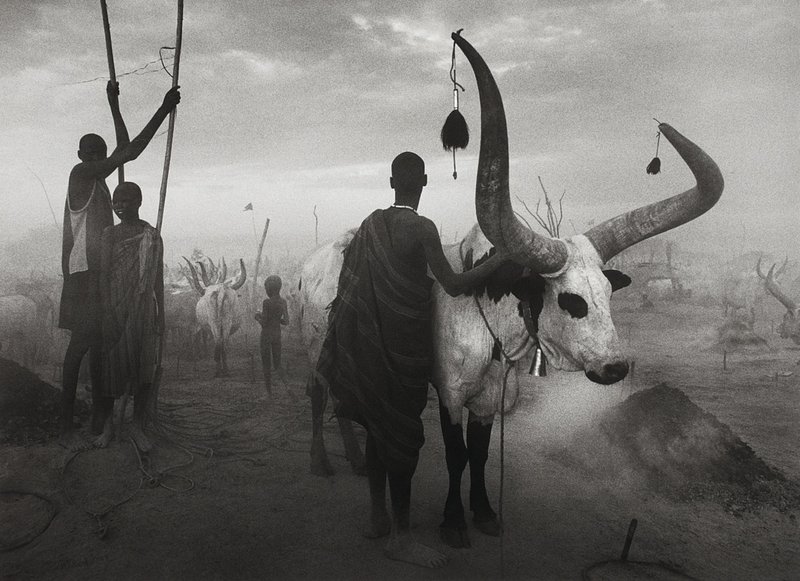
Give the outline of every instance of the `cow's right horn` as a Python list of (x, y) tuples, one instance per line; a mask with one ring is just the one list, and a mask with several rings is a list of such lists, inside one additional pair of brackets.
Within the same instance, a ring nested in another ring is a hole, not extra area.
[(240, 270), (239, 275), (237, 279), (231, 286), (232, 289), (237, 290), (245, 283), (247, 276), (245, 265), (242, 259), (240, 257)]
[(197, 273), (194, 267), (188, 259), (184, 255), (182, 259), (184, 259), (188, 265), (191, 273), (191, 278), (188, 278), (190, 284), (196, 292), (198, 292), (203, 297), (205, 290), (201, 285), (198, 279)]
[(476, 211), (479, 224), (484, 234), (491, 243), (512, 253), (515, 261), (530, 267), (533, 271), (541, 274), (556, 272), (562, 268), (568, 256), (566, 245), (560, 240), (539, 235), (521, 223), (514, 214), (509, 191), (509, 160), (507, 126), (501, 95), (491, 72), (483, 59), (473, 47), (457, 33), (453, 33), (452, 38), (468, 59), (474, 71), (479, 91), (481, 110), (481, 137), (476, 188)]

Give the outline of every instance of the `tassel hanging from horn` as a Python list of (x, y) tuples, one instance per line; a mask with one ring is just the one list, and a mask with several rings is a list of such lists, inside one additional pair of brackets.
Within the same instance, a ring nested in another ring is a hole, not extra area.
[(657, 141), (656, 152), (655, 156), (648, 165), (646, 169), (647, 174), (652, 175), (660, 174), (661, 162), (658, 156), (661, 132), (659, 130), (657, 133)]
[[(441, 130), (440, 136), (444, 149), (453, 153), (453, 178), (457, 180), (457, 175), (455, 153), (455, 149), (465, 149), (469, 142), (469, 129), (465, 119), (459, 110), (459, 89), (464, 92), (464, 87), (457, 82), (456, 71), (455, 48), (456, 46), (454, 41), (451, 59), (450, 78), (453, 84), (453, 109), (447, 118)], [(456, 34), (460, 33), (464, 29), (460, 29)]]

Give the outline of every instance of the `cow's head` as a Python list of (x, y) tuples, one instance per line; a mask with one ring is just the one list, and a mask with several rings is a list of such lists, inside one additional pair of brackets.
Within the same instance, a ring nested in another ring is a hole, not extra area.
[(786, 309), (781, 323), (778, 328), (779, 335), (783, 338), (788, 338), (797, 344), (800, 344), (800, 309), (795, 301), (791, 299), (787, 293), (781, 288), (776, 279), (785, 268), (788, 260), (776, 271), (774, 263), (766, 275), (763, 274), (761, 267), (761, 258), (760, 256), (756, 269), (758, 274), (764, 281), (765, 286), (768, 292), (780, 302)]
[(200, 276), (189, 260), (183, 257), (189, 267), (191, 275), (188, 279), (193, 288), (200, 296), (197, 308), (203, 311), (203, 315), (217, 342), (222, 341), (237, 330), (240, 324), (238, 313), (235, 308), (238, 289), (242, 287), (247, 278), (246, 269), (242, 259), (240, 259), (240, 272), (234, 281), (227, 281), (227, 268), (223, 259), (219, 268), (211, 260), (208, 271), (202, 261), (198, 263), (200, 270)]
[(584, 370), (588, 378), (597, 383), (608, 384), (624, 379), (629, 369), (610, 315), (610, 296), (613, 291), (629, 284), (630, 279), (617, 271), (603, 271), (602, 266), (611, 258), (635, 243), (688, 222), (711, 208), (720, 197), (724, 181), (715, 162), (698, 147), (667, 124), (660, 124), (659, 129), (675, 148), (695, 175), (697, 185), (686, 192), (623, 214), (596, 226), (585, 233), (563, 240), (539, 235), (518, 220), (512, 207), (509, 190), (509, 161), (506, 119), (500, 93), (487, 65), (474, 48), (456, 32), (452, 37), (470, 61), (478, 84), (481, 106), (481, 139), (476, 190), (476, 211), (481, 229), (491, 243), (510, 252), (515, 262), (529, 269), (528, 286), (518, 290), (528, 295), (534, 315), (538, 308), (538, 339), (544, 352), (555, 366), (569, 370)]

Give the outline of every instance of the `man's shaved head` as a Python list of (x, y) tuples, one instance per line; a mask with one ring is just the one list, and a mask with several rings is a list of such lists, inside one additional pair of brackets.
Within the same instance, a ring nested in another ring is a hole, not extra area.
[(407, 190), (421, 190), (427, 183), (427, 177), (425, 173), (425, 164), (421, 157), (412, 152), (404, 152), (395, 157), (391, 165), (392, 175), (392, 187), (396, 189)]
[(141, 188), (135, 183), (126, 181), (119, 184), (115, 189), (113, 195), (113, 200), (118, 200), (123, 198), (127, 199), (136, 200), (141, 204), (142, 198)]
[(105, 156), (107, 149), (106, 143), (102, 137), (96, 134), (91, 133), (85, 135), (80, 139), (79, 146), (79, 151), (84, 154), (101, 153)]

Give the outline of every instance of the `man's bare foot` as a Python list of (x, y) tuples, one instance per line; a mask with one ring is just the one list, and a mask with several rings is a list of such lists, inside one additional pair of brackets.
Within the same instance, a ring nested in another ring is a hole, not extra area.
[(365, 538), (372, 539), (380, 538), (388, 535), (391, 531), (391, 518), (384, 507), (383, 511), (372, 511), (369, 522), (362, 534)]
[(139, 426), (134, 423), (131, 427), (131, 434), (130, 434), (139, 450), (144, 453), (149, 452), (153, 447), (151, 440), (146, 436), (140, 426)]
[(76, 430), (69, 430), (61, 435), (58, 440), (58, 444), (70, 452), (76, 452), (90, 448), (91, 446)]
[(103, 449), (107, 447), (113, 439), (113, 430), (104, 430), (101, 434), (92, 441), (92, 445), (94, 448)]
[(392, 537), (384, 549), (384, 553), (388, 558), (430, 568), (439, 568), (446, 564), (448, 560), (447, 556), (435, 550), (416, 542), (410, 534), (406, 534)]

